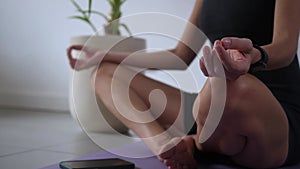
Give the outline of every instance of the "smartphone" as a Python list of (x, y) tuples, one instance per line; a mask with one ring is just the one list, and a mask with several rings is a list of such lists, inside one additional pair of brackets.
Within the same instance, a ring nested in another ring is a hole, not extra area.
[(103, 159), (89, 160), (85, 160), (67, 161), (63, 161), (59, 163), (60, 168), (63, 169), (134, 169), (135, 167), (134, 163), (121, 159), (117, 158), (112, 158), (108, 159)]

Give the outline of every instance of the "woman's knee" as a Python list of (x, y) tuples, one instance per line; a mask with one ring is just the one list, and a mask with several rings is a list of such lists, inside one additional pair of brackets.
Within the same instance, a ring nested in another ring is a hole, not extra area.
[[(220, 90), (216, 87), (220, 84), (212, 84), (214, 83), (218, 83), (218, 81), (211, 80), (207, 80), (207, 81), (199, 94), (199, 98), (198, 101), (199, 107), (198, 114), (196, 117), (196, 119), (200, 125), (204, 125), (205, 122), (209, 112), (212, 110), (221, 110), (220, 108), (218, 109), (213, 107), (215, 102), (219, 103), (215, 105), (218, 106), (221, 104), (225, 103), (224, 106), (223, 117), (226, 116), (237, 117), (236, 114), (241, 112), (233, 111), (235, 110), (240, 106), (240, 102), (244, 100), (252, 89), (251, 90), (252, 86), (247, 82), (247, 78), (242, 77), (234, 81), (227, 80), (226, 83), (226, 87), (222, 89), (225, 91)], [(225, 94), (224, 100), (220, 100), (220, 95), (222, 95), (221, 93)], [(224, 118), (223, 118), (220, 120), (224, 120)], [(215, 93), (217, 94), (212, 94)], [(213, 112), (216, 113), (218, 112)]]
[(240, 100), (241, 98), (245, 98), (255, 91), (257, 86), (257, 82), (258, 83), (260, 82), (255, 78), (250, 75), (246, 75), (242, 76), (234, 81), (227, 80), (227, 100), (231, 101), (229, 100), (233, 99), (236, 100)]
[[(250, 116), (256, 116), (255, 114), (260, 112), (247, 113), (250, 111), (243, 111), (247, 108), (256, 104), (256, 100), (262, 99), (260, 98), (255, 98), (264, 93), (270, 93), (266, 87), (256, 78), (251, 75), (244, 75), (234, 81), (226, 80), (226, 87), (223, 92), (227, 94), (226, 95), (223, 101), (219, 98), (221, 91), (212, 91), (215, 90), (220, 90), (212, 88), (217, 85), (211, 84), (218, 81), (208, 80), (199, 94), (198, 104), (199, 104), (198, 116), (197, 116), (199, 123), (203, 125), (210, 110), (222, 110), (219, 108), (213, 108), (214, 105), (219, 106), (221, 102), (225, 102), (223, 112), (222, 118), (221, 120), (226, 122), (228, 121), (232, 122), (232, 120), (238, 120), (249, 119)], [(213, 104), (214, 102), (218, 102), (218, 104)], [(213, 93), (217, 93), (217, 95), (213, 95)]]
[(96, 70), (96, 74), (97, 78), (100, 78), (104, 76), (113, 76), (113, 74), (115, 71), (118, 65), (114, 63), (106, 62), (104, 62), (100, 64), (98, 70)]
[[(244, 150), (240, 155), (245, 154), (243, 159), (246, 164), (248, 162), (253, 164), (255, 160), (253, 160), (259, 158), (265, 164), (260, 166), (265, 166), (270, 167), (282, 165), (286, 157), (287, 152), (288, 130), (288, 123), (284, 111), (277, 100), (263, 83), (251, 75), (245, 75), (234, 81), (227, 81), (227, 99), (224, 114), (221, 123), (222, 128), (226, 130), (231, 130), (234, 132), (242, 133), (248, 140)], [(250, 139), (254, 142), (252, 146), (249, 145)], [(262, 148), (258, 150), (252, 150), (259, 146)], [(277, 127), (279, 123), (281, 127)], [(277, 133), (273, 133), (275, 129)], [(273, 150), (273, 154), (269, 153)], [(253, 158), (252, 160), (247, 157)], [(254, 164), (259, 167), (260, 165)], [(259, 154), (252, 153), (254, 152)]]
[(117, 66), (116, 64), (107, 62), (104, 62), (99, 65), (98, 69), (97, 69), (92, 73), (91, 78), (91, 84), (94, 90), (95, 89), (96, 91), (96, 86), (98, 87), (101, 85), (96, 85), (97, 83), (102, 82), (110, 82), (106, 80), (108, 79), (106, 78), (112, 78), (114, 72)]
[[(258, 96), (265, 92), (269, 92), (263, 84), (256, 78), (251, 75), (248, 74), (243, 76), (234, 81), (227, 80), (227, 88), (226, 97), (225, 110), (224, 112), (230, 113), (229, 116), (234, 117), (242, 117), (240, 116), (248, 117), (249, 114), (245, 114), (244, 115), (242, 110), (247, 108), (249, 106), (253, 105), (257, 99)], [(252, 112), (252, 116), (253, 115), (257, 112)]]

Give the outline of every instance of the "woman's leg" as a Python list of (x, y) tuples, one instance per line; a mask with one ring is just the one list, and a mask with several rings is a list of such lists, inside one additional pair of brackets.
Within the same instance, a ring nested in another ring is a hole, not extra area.
[[(199, 142), (199, 137), (206, 121), (212, 100), (212, 83), (219, 82), (212, 78), (208, 79), (195, 101), (195, 107), (197, 115), (196, 120), (198, 126), (195, 141), (196, 146), (199, 151), (212, 152), (223, 154), (232, 158), (236, 163), (249, 168), (272, 168), (280, 166), (284, 163), (288, 153), (288, 121), (284, 111), (280, 104), (265, 85), (252, 75), (244, 75), (234, 81), (227, 81), (227, 91), (225, 107), (222, 117), (214, 133), (210, 136), (208, 140), (201, 144)], [(161, 158), (165, 159), (165, 163), (173, 168), (194, 167), (193, 163), (190, 159), (193, 146), (191, 142), (184, 139), (173, 148), (163, 154)], [(191, 136), (185, 138), (190, 140)], [(221, 113), (219, 112), (210, 112), (213, 113)]]
[[(280, 104), (265, 85), (252, 75), (247, 74), (234, 81), (227, 81), (227, 98), (223, 115), (221, 120), (217, 128), (211, 137), (201, 145), (204, 151), (211, 151), (216, 152), (230, 156), (235, 162), (241, 165), (252, 168), (263, 168), (278, 167), (284, 163), (288, 153), (288, 121), (284, 111)], [(210, 107), (211, 97), (211, 81), (207, 81), (199, 96), (198, 102), (199, 106), (198, 116), (196, 120), (199, 126), (198, 135), (199, 136), (203, 125)]]
[[(136, 74), (136, 72), (125, 67), (111, 63), (102, 63), (95, 75), (96, 76), (94, 84), (93, 84), (97, 95), (111, 112), (124, 124), (130, 129), (134, 131), (139, 137), (144, 138), (145, 143), (156, 153), (158, 153), (162, 144), (168, 142), (172, 136), (168, 134), (175, 134), (173, 133), (163, 134), (168, 126), (176, 125), (178, 129), (183, 131), (183, 121), (182, 119), (173, 124), (180, 115), (181, 109), (181, 94), (179, 90), (150, 79), (140, 74)], [(166, 97), (154, 97), (154, 100), (149, 101), (150, 92), (156, 89), (163, 91)], [(158, 112), (165, 100), (167, 102), (162, 113)], [(128, 105), (124, 100), (128, 94), (131, 102)], [(130, 82), (129, 86), (126, 85), (127, 82), (135, 73), (136, 75)], [(146, 116), (146, 123), (137, 121), (133, 121), (132, 118), (139, 120), (145, 119)], [(117, 90), (126, 92), (115, 92), (112, 89), (112, 85)], [(119, 110), (123, 111), (122, 113), (128, 114), (124, 117)], [(118, 69), (117, 74), (114, 74), (117, 68)], [(142, 112), (147, 110), (149, 109), (148, 113)]]

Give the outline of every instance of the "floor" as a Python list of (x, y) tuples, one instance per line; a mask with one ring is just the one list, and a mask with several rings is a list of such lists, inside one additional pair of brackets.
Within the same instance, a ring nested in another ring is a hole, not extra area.
[(78, 123), (71, 118), (70, 114), (61, 112), (34, 111), (6, 109), (0, 109), (0, 169), (15, 169), (19, 168), (26, 169), (37, 169), (59, 162), (59, 161), (71, 159), (88, 154), (101, 150), (101, 148), (92, 142), (81, 129)]
[[(16, 169), (20, 168), (25, 169), (39, 169), (61, 161), (68, 160), (83, 156), (102, 150), (102, 149), (93, 142), (97, 142), (96, 138), (103, 140), (108, 143), (113, 147), (116, 145), (126, 144), (133, 141), (130, 139), (123, 139), (118, 136), (106, 134), (98, 134), (95, 136), (91, 135), (88, 137), (82, 130), (77, 122), (73, 119), (69, 113), (40, 111), (19, 110), (9, 109), (0, 109), (0, 169)], [(299, 166), (295, 166), (293, 167), (286, 167), (286, 169), (299, 168)], [(93, 141), (89, 139), (93, 137)]]

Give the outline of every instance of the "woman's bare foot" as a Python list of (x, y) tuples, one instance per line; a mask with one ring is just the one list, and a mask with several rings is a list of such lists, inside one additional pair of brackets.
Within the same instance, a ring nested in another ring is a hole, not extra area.
[(196, 148), (194, 138), (191, 136), (187, 136), (183, 138), (181, 138), (177, 137), (173, 139), (162, 148), (160, 153), (159, 158), (162, 159), (165, 164), (166, 165), (171, 169), (184, 169), (188, 168), (190, 169), (197, 168), (197, 163), (194, 157), (194, 153)]

